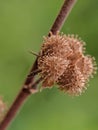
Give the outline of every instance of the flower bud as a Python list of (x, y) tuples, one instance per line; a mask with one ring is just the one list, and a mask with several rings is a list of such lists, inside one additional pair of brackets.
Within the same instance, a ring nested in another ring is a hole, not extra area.
[(58, 34), (54, 35), (51, 33), (50, 37), (46, 37), (44, 38), (44, 42), (41, 49), (38, 59), (38, 69), (40, 70), (40, 74), (43, 79), (42, 86), (45, 87), (52, 87), (55, 83), (57, 84), (59, 89), (72, 95), (78, 95), (82, 93), (86, 88), (86, 85), (90, 77), (92, 77), (92, 76), (96, 70), (95, 68), (96, 68), (95, 62), (92, 57), (87, 55), (85, 57), (84, 53), (85, 47), (84, 48), (85, 43), (79, 38), (77, 36), (71, 35), (67, 35), (56, 33)]

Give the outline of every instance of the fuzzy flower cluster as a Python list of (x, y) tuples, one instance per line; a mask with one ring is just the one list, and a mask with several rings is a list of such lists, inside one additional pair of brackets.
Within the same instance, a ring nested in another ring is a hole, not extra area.
[(90, 77), (94, 74), (96, 69), (95, 64), (94, 58), (88, 55), (84, 55), (85, 51), (85, 46), (84, 48), (85, 43), (79, 38), (77, 36), (71, 35), (66, 35), (57, 33), (56, 35), (53, 35), (52, 32), (50, 37), (44, 37), (44, 42), (41, 49), (38, 60), (38, 69), (41, 70), (40, 74), (43, 79), (42, 86), (45, 87), (51, 87), (55, 84), (57, 84), (59, 89), (72, 95), (78, 95), (82, 93), (86, 88), (86, 85), (89, 80)]
[(1, 122), (5, 114), (6, 110), (6, 105), (3, 101), (1, 97), (0, 98), (0, 122)]

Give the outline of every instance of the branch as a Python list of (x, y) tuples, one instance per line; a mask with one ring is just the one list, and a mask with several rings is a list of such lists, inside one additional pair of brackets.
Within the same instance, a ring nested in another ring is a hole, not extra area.
[[(37, 70), (37, 61), (38, 57), (37, 57), (34, 63), (32, 68), (31, 69), (31, 70), (28, 75), (21, 90), (20, 91), (20, 92), (16, 98), (14, 102), (6, 115), (4, 119), (1, 123), (0, 126), (0, 130), (5, 130), (8, 126), (17, 113), (20, 109), (24, 102), (30, 95), (35, 93), (36, 91), (37, 93), (37, 86), (42, 79), (38, 79), (34, 84), (33, 81), (35, 77), (35, 75), (31, 75), (32, 73), (33, 72)], [(50, 30), (53, 34), (57, 34), (55, 33), (60, 30), (64, 22), (73, 6), (76, 1), (77, 0), (64, 0), (64, 3), (54, 23), (51, 29)], [(47, 35), (50, 36), (50, 34)]]
[(67, 18), (67, 17), (71, 10), (73, 6), (77, 0), (64, 0), (64, 3), (55, 21), (50, 31), (54, 34), (56, 34), (56, 32), (60, 30), (64, 22)]
[(20, 93), (19, 93), (11, 107), (7, 113), (4, 119), (0, 125), (0, 130), (5, 130), (11, 121), (16, 115), (18, 111), (19, 111), (21, 107), (29, 96), (32, 94), (34, 94), (39, 91), (36, 89), (36, 87), (42, 79), (40, 77), (35, 83), (34, 82), (32, 86), (33, 88), (33, 89), (29, 87), (24, 86), (21, 90)]
[[(64, 0), (64, 2), (63, 6), (62, 6), (60, 11), (53, 25), (50, 30), (50, 32), (53, 32), (51, 33), (56, 34), (56, 32), (60, 30), (64, 22), (67, 18), (67, 17), (71, 10), (73, 6), (77, 0)], [(26, 82), (25, 80), (25, 85), (29, 85), (33, 80), (34, 76), (30, 78), (27, 77)], [(31, 70), (29, 74), (30, 74), (35, 70), (37, 69), (37, 59), (36, 59), (34, 64), (32, 68), (31, 69)], [(47, 35), (50, 36), (50, 33)]]

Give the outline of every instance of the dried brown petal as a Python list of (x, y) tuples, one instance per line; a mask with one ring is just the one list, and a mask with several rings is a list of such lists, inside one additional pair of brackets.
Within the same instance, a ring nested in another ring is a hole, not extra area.
[(65, 72), (63, 74), (58, 80), (57, 84), (59, 85), (59, 89), (64, 91), (65, 92), (69, 93), (71, 95), (78, 95), (82, 93), (85, 88), (85, 80), (83, 76), (76, 66), (70, 65), (69, 65)]
[(70, 47), (67, 42), (66, 35), (62, 36), (64, 35), (58, 35), (60, 34), (52, 35), (52, 33), (50, 37), (45, 37), (44, 39), (44, 43), (41, 50), (40, 55), (41, 57), (46, 56), (54, 56), (59, 57), (66, 58), (72, 53), (72, 49)]
[(86, 80), (90, 79), (89, 78), (89, 77), (93, 77), (92, 76), (96, 70), (95, 71), (96, 67), (96, 66), (94, 62), (95, 62), (93, 58), (90, 56), (84, 56), (79, 60), (78, 60), (77, 64), (76, 64), (78, 68), (83, 75)]
[(69, 61), (67, 60), (63, 60), (62, 58), (54, 57), (56, 56), (51, 56), (49, 57), (47, 56), (42, 59), (39, 58), (38, 61), (38, 69), (42, 70), (41, 71), (41, 74), (40, 72), (42, 79), (43, 77), (43, 87), (50, 87), (55, 83), (58, 78), (58, 77), (62, 75), (64, 71), (67, 67), (69, 63)]

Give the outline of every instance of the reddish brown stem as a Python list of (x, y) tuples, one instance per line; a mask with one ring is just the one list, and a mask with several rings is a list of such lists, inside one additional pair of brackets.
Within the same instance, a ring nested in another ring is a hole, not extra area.
[(64, 22), (67, 18), (67, 17), (71, 10), (73, 6), (77, 0), (64, 0), (64, 3), (55, 21), (50, 31), (54, 34), (56, 34), (56, 32), (60, 30)]
[[(35, 75), (33, 76), (31, 76), (31, 74), (33, 71), (37, 70), (37, 59), (36, 59), (31, 70), (28, 75), (30, 75), (30, 76), (27, 76), (27, 77), (23, 86), (23, 87), (17, 97), (9, 110), (4, 119), (1, 123), (0, 126), (0, 130), (5, 130), (15, 116), (20, 108), (29, 96), (31, 95), (31, 86), (33, 91), (34, 90), (33, 92), (32, 90), (33, 95), (35, 93), (36, 87), (42, 79), (40, 79), (34, 84), (33, 82)], [(61, 9), (59, 14), (56, 19), (50, 31), (54, 34), (56, 34), (56, 32), (60, 30), (62, 26), (70, 11), (76, 0), (64, 0), (64, 3)], [(51, 35), (49, 34), (48, 34), (49, 36)]]
[(23, 89), (22, 89), (19, 94), (15, 100), (13, 104), (9, 110), (6, 116), (0, 125), (0, 130), (5, 130), (6, 129), (10, 122), (13, 118), (13, 116), (14, 118), (17, 113), (17, 110), (20, 110), (21, 104), (22, 106), (25, 100), (26, 102), (27, 97), (31, 94), (30, 93), (26, 91)]
[(24, 101), (26, 101), (27, 98), (32, 94), (36, 93), (37, 92), (36, 87), (38, 83), (39, 85), (39, 83), (42, 79), (43, 78), (39, 78), (31, 87), (32, 88), (29, 88), (25, 86), (24, 86), (20, 92), (17, 96), (15, 100), (7, 113), (4, 119), (0, 125), (0, 130), (5, 130), (13, 118), (14, 117), (15, 117), (18, 111), (18, 109), (19, 111), (22, 105), (23, 105)]

